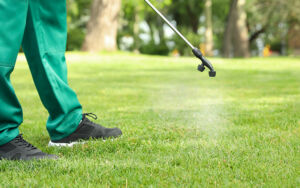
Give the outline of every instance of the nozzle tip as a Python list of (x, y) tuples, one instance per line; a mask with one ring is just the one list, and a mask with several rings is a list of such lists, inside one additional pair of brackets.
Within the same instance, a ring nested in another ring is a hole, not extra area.
[(216, 72), (214, 71), (210, 71), (209, 74), (210, 77), (216, 77)]
[(198, 65), (198, 71), (203, 72), (205, 70), (205, 66), (202, 64), (203, 65)]

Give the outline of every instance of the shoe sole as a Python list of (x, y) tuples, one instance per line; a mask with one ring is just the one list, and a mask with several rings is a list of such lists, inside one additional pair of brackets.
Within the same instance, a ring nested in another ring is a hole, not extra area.
[[(78, 142), (64, 143), (55, 143), (51, 141), (48, 143), (48, 147), (73, 147), (75, 145), (81, 144), (85, 144), (86, 142), (87, 141)], [(106, 140), (104, 139), (101, 141), (106, 142)], [(114, 141), (114, 139), (109, 139), (112, 141)], [(94, 142), (93, 140), (92, 142)]]
[(74, 145), (83, 144), (86, 142), (78, 142), (64, 143), (55, 143), (50, 141), (48, 145), (48, 147), (73, 147)]

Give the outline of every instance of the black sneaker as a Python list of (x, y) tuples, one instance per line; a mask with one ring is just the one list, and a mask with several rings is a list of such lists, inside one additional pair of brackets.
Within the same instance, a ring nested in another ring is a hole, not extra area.
[(1, 159), (12, 160), (28, 160), (53, 159), (57, 159), (58, 157), (54, 155), (51, 155), (44, 153), (23, 139), (22, 135), (18, 135), (17, 137), (8, 143), (0, 146), (0, 161)]
[(98, 124), (94, 123), (87, 118), (87, 115), (95, 120), (97, 119), (97, 115), (90, 113), (85, 113), (87, 114), (83, 114), (83, 118), (75, 132), (70, 135), (67, 137), (57, 141), (50, 141), (48, 146), (71, 147), (75, 144), (79, 143), (79, 142), (84, 140), (88, 140), (91, 138), (96, 139), (100, 139), (114, 138), (118, 137), (122, 135), (122, 131), (118, 128), (106, 128)]

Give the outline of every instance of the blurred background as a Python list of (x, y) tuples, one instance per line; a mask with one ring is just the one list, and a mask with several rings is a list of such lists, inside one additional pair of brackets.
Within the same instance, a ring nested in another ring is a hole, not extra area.
[[(153, 0), (151, 1), (196, 47), (197, 45), (206, 56), (229, 57), (274, 56), (296, 56), (300, 55), (300, 0), (294, 0), (180, 0)], [(185, 43), (177, 36), (172, 31), (150, 7), (142, 0), (67, 0), (68, 12), (68, 40), (67, 51), (88, 51), (92, 52), (107, 51), (127, 51), (144, 54), (183, 56), (191, 55), (191, 51)]]

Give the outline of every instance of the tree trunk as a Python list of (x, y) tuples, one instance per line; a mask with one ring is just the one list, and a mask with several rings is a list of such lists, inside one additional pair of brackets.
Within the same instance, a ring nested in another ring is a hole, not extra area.
[(247, 15), (244, 9), (244, 8), (246, 1), (247, 0), (237, 0), (237, 5), (235, 13), (235, 36), (233, 41), (234, 43), (234, 53), (236, 57), (248, 57), (250, 56), (249, 49), (249, 35), (247, 25), (246, 26), (247, 20)]
[(228, 21), (225, 32), (223, 52), (225, 57), (235, 56), (236, 57), (248, 57), (250, 56), (249, 49), (249, 35), (247, 25), (246, 26), (247, 16), (244, 8), (246, 1), (244, 0), (232, 0), (229, 14)]
[(233, 48), (232, 39), (232, 35), (234, 28), (233, 23), (234, 25), (234, 7), (236, 7), (236, 0), (232, 0), (231, 2), (230, 9), (227, 20), (227, 22), (224, 35), (223, 48), (223, 56), (228, 58), (233, 56)]
[(206, 38), (205, 50), (205, 54), (208, 56), (213, 56), (213, 40), (212, 17), (212, 0), (206, 0), (205, 3), (205, 9), (206, 25), (205, 40)]
[(90, 19), (87, 26), (87, 34), (83, 45), (81, 50), (95, 52), (103, 50), (113, 51), (117, 49), (117, 33), (119, 17), (119, 14), (121, 6), (121, 0), (93, 0)]

